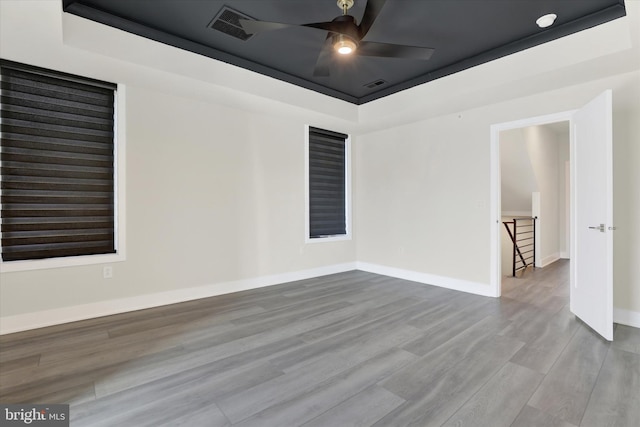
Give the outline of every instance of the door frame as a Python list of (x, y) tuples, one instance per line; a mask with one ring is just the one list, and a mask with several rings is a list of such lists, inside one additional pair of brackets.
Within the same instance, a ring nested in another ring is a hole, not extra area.
[[(490, 125), (490, 237), (490, 276), (491, 296), (500, 297), (502, 277), (501, 270), (501, 242), (500, 238), (501, 226), (501, 182), (500, 159), (500, 135), (501, 131), (568, 121), (570, 126), (570, 133), (573, 126), (573, 115), (578, 110), (571, 110), (561, 112)], [(570, 162), (573, 163), (574, 153), (574, 144), (570, 144)], [(575, 212), (571, 209), (569, 222), (573, 225)], [(573, 188), (573, 168), (571, 166), (570, 187)], [(574, 274), (570, 273), (571, 279)]]

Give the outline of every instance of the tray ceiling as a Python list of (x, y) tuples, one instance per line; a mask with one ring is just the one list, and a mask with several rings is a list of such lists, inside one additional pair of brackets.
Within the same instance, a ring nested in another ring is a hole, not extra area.
[[(363, 41), (388, 43), (436, 49), (429, 60), (362, 56), (335, 56), (330, 61), (330, 76), (314, 76), (316, 61), (327, 36), (327, 30), (296, 26), (244, 35), (242, 30), (225, 24), (225, 10), (230, 9), (251, 19), (299, 25), (309, 23), (330, 21), (343, 13), (332, 0), (63, 0), (64, 11), (147, 38), (231, 64), (355, 104), (362, 104), (481, 64), (625, 16), (624, 2), (620, 0), (389, 0), (372, 0), (384, 5)], [(355, 4), (348, 12), (359, 24), (368, 0), (355, 0)], [(554, 25), (542, 30), (535, 24), (538, 17), (549, 13), (558, 15)]]

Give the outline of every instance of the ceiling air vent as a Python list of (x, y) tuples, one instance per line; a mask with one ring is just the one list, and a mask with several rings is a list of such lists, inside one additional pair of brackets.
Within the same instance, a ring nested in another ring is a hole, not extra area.
[(364, 86), (370, 89), (372, 89), (378, 87), (387, 83), (385, 80), (380, 79), (364, 85)]
[(244, 31), (239, 21), (241, 19), (255, 20), (254, 19), (230, 8), (225, 6), (219, 12), (207, 27), (214, 29), (238, 39), (245, 41), (252, 37), (254, 34), (249, 34)]

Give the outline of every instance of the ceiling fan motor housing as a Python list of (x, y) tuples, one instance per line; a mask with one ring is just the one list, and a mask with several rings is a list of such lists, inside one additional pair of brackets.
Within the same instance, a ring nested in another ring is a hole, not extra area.
[(361, 38), (359, 33), (359, 29), (357, 25), (354, 17), (350, 15), (342, 15), (333, 19), (332, 22), (336, 24), (335, 29), (335, 34), (341, 34), (348, 37), (354, 41), (354, 42), (358, 43)]

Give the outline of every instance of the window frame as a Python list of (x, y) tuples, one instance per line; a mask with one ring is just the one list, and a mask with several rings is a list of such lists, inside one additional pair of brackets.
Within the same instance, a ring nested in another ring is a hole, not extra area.
[[(114, 239), (115, 253), (72, 256), (40, 259), (26, 260), (5, 261), (0, 258), (0, 273), (26, 271), (103, 264), (126, 261), (126, 208), (125, 204), (126, 196), (126, 133), (125, 112), (126, 90), (125, 85), (117, 84), (114, 95), (114, 173), (113, 177), (114, 183)], [(24, 69), (28, 70), (28, 66), (24, 64)], [(0, 195), (3, 193), (0, 187)], [(0, 227), (0, 239), (2, 232)]]
[(305, 141), (304, 145), (305, 177), (304, 181), (305, 189), (305, 243), (316, 243), (346, 241), (352, 240), (352, 199), (351, 201), (352, 190), (351, 186), (352, 182), (351, 176), (352, 170), (351, 157), (351, 135), (346, 132), (345, 145), (345, 217), (346, 233), (342, 234), (317, 237), (310, 237), (310, 193), (309, 189), (310, 179), (310, 173), (309, 156), (310, 152), (309, 145), (310, 142), (309, 133), (311, 127), (324, 129), (318, 126), (305, 125)]

